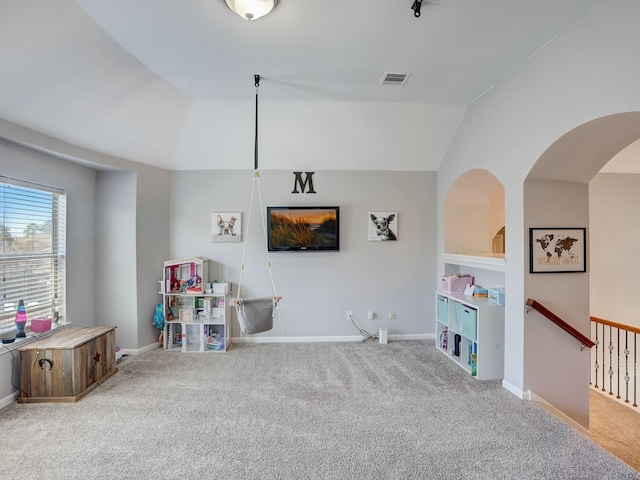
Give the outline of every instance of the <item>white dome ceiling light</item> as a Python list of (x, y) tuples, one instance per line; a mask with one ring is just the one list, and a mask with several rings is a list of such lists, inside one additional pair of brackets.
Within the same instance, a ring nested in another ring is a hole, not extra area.
[(226, 5), (234, 12), (240, 16), (248, 20), (255, 20), (264, 16), (273, 10), (277, 4), (277, 0), (223, 0)]

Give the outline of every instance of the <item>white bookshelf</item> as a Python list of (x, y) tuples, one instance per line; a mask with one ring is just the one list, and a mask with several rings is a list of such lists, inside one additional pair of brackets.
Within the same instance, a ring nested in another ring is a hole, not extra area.
[(502, 379), (504, 375), (504, 306), (497, 304), (486, 298), (481, 298), (465, 295), (461, 293), (448, 293), (441, 291), (436, 291), (436, 345), (438, 349), (460, 367), (479, 380)]

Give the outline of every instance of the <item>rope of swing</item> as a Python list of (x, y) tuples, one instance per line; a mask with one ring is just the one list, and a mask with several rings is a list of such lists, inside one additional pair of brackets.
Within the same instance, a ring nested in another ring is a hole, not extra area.
[[(258, 107), (259, 83), (260, 79), (259, 75), (254, 75), (256, 91), (255, 96), (255, 124), (254, 147), (254, 170), (247, 223), (247, 227), (246, 231), (249, 232), (249, 228), (251, 221), (251, 215), (253, 208), (254, 194), (257, 186), (258, 197), (260, 206), (260, 212), (264, 212), (260, 186), (260, 176), (258, 166)], [(266, 221), (264, 215), (261, 215), (262, 221), (262, 229), (268, 269), (272, 287), (274, 298), (278, 297), (274, 279), (273, 277), (268, 247), (267, 231)], [(242, 279), (245, 265), (246, 252), (248, 241), (247, 239), (244, 243), (237, 297), (241, 300), (241, 291)]]

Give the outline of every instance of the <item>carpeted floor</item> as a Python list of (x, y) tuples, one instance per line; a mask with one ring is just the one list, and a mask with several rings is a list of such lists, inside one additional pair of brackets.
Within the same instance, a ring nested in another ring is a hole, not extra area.
[(592, 388), (590, 392), (590, 407), (589, 428), (592, 439), (634, 468), (640, 472), (640, 408), (622, 404), (607, 395)]
[(536, 404), (519, 400), (495, 382), (476, 382), (436, 350), (431, 340), (388, 343), (237, 344), (226, 354), (185, 354), (158, 350), (122, 360), (117, 374), (77, 403), (14, 404), (0, 411), (0, 479), (127, 479), (144, 478), (304, 479), (640, 479), (640, 474)]

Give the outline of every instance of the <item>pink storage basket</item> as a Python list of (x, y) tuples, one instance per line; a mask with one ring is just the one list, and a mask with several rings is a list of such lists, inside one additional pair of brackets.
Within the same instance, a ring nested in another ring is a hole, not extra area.
[(441, 287), (442, 291), (448, 293), (457, 293), (464, 292), (467, 285), (473, 284), (474, 276), (442, 276)]
[(30, 328), (31, 332), (38, 333), (45, 332), (51, 329), (52, 318), (48, 317), (46, 318), (37, 318), (31, 320)]

